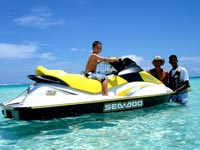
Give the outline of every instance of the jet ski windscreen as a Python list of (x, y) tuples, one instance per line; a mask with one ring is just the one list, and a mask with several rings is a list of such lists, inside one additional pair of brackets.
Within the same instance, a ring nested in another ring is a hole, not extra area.
[(118, 72), (119, 73), (121, 74), (121, 71), (123, 75), (125, 72), (128, 73), (135, 73), (141, 71), (143, 71), (143, 69), (139, 66), (132, 60), (129, 58), (125, 58), (122, 60), (121, 58), (118, 62), (114, 62), (110, 63)]

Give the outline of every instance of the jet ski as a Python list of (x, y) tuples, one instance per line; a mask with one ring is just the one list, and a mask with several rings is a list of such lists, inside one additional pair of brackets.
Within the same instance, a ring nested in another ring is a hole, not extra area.
[(26, 90), (24, 94), (17, 97), (11, 100), (1, 103), (2, 111), (3, 115), (7, 118), (11, 118), (19, 120), (47, 120), (66, 117), (76, 116), (89, 113), (104, 113), (138, 109), (157, 105), (167, 103), (173, 93), (172, 90), (167, 87), (160, 81), (145, 71), (132, 60), (129, 58), (124, 58), (117, 62), (113, 62), (109, 64), (112, 71), (107, 72), (108, 84), (108, 96), (102, 96), (102, 87), (101, 82), (96, 80), (87, 78), (84, 74), (74, 74), (68, 73), (62, 70), (51, 70), (39, 65), (35, 71), (35, 75), (28, 75), (29, 78), (35, 82)]

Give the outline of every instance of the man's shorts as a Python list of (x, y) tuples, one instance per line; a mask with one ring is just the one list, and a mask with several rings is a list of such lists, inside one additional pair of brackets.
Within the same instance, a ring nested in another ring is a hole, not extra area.
[(89, 73), (85, 73), (85, 76), (88, 78), (98, 80), (102, 82), (106, 79), (106, 75), (96, 73), (88, 72)]
[(187, 92), (183, 93), (174, 95), (172, 95), (172, 101), (175, 102), (182, 104), (183, 104), (187, 103), (188, 93), (189, 92)]

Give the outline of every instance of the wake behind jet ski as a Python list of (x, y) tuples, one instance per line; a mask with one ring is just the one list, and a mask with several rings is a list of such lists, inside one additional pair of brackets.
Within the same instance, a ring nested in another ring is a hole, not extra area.
[(2, 111), (5, 117), (21, 120), (46, 120), (64, 117), (73, 116), (89, 113), (97, 113), (121, 111), (142, 108), (162, 104), (167, 102), (173, 92), (157, 79), (145, 71), (132, 60), (129, 57), (117, 62), (110, 63), (112, 70), (107, 74), (108, 82), (108, 92), (109, 96), (102, 96), (102, 86), (100, 82), (96, 80), (86, 78), (83, 74), (73, 74), (67, 73), (62, 70), (50, 70), (42, 66), (37, 67), (34, 75), (30, 75), (27, 77), (36, 82), (27, 89), (26, 94), (9, 101), (1, 103), (0, 105), (3, 109)]

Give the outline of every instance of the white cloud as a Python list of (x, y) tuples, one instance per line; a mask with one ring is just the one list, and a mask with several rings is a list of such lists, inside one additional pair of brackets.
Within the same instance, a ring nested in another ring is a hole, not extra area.
[(200, 73), (200, 68), (198, 67), (192, 67), (191, 70), (195, 72)]
[(70, 48), (69, 50), (73, 52), (87, 52), (91, 52), (91, 50), (89, 51), (87, 49), (83, 48)]
[(182, 57), (177, 59), (183, 62), (190, 63), (190, 64), (193, 63), (193, 64), (196, 63), (200, 63), (200, 56), (197, 56), (193, 57)]
[(39, 56), (38, 57), (45, 60), (55, 60), (55, 57), (50, 53), (44, 53)]
[(37, 50), (38, 49), (37, 45), (31, 45), (33, 44), (27, 45), (20, 45), (5, 43), (0, 43), (0, 58), (17, 58), (22, 59), (31, 57)]
[(0, 43), (0, 59), (21, 59), (34, 58), (38, 58), (48, 60), (53, 60), (56, 58), (50, 53), (37, 53), (37, 52), (39, 48), (36, 44), (18, 44), (4, 43)]
[(21, 25), (37, 27), (41, 28), (45, 28), (49, 26), (52, 26), (62, 24), (64, 21), (61, 19), (53, 19), (53, 15), (51, 11), (50, 13), (50, 10), (46, 8), (36, 8), (32, 10), (31, 14), (19, 17), (20, 18), (15, 18), (14, 21), (15, 22)]
[(71, 48), (70, 51), (76, 52), (81, 51), (77, 48)]

